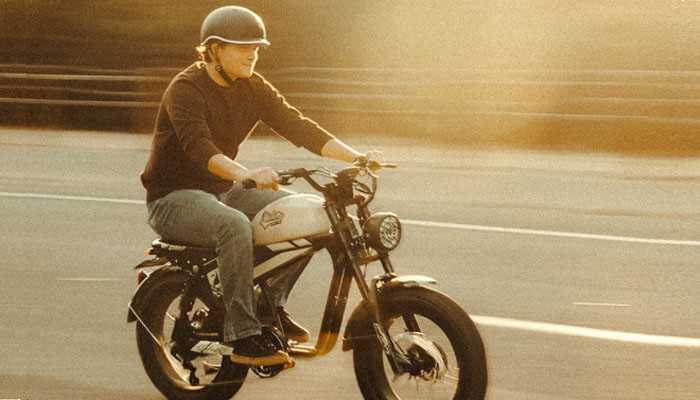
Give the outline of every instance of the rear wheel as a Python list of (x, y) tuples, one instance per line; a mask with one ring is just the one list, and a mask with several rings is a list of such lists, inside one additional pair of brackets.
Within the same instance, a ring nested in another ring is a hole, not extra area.
[[(466, 313), (457, 304), (444, 294), (427, 288), (397, 289), (384, 295), (380, 299), (389, 334), (418, 368), (412, 373), (406, 373), (396, 376), (391, 368), (388, 360), (377, 340), (359, 340), (354, 345), (354, 368), (358, 384), (365, 399), (379, 400), (390, 399), (451, 399), (480, 400), (485, 397), (487, 381), (487, 371), (484, 347), (480, 336), (474, 324)], [(371, 324), (367, 322), (359, 336), (374, 335)]]
[[(141, 316), (148, 330), (138, 321), (136, 327), (137, 344), (141, 359), (148, 376), (161, 393), (169, 399), (185, 400), (228, 399), (237, 393), (243, 383), (248, 371), (246, 366), (234, 364), (226, 357), (211, 355), (198, 357), (191, 361), (195, 369), (194, 376), (172, 353), (174, 343), (172, 339), (175, 322), (180, 316), (180, 300), (186, 278), (184, 274), (173, 273), (161, 277), (159, 281), (154, 283), (148, 292), (144, 294), (144, 304), (148, 304)], [(201, 299), (197, 298), (191, 311), (186, 314), (189, 320), (202, 320), (212, 308), (212, 305), (208, 305)]]

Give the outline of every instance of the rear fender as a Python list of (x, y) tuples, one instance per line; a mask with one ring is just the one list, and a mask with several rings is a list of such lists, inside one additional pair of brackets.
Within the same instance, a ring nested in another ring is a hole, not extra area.
[[(376, 340), (372, 324), (373, 319), (371, 310), (366, 300), (363, 300), (353, 311), (346, 326), (343, 337), (342, 350), (347, 351), (353, 349), (353, 344), (359, 341), (370, 340)], [(430, 277), (422, 275), (406, 275), (394, 277), (387, 282), (384, 282), (378, 294), (378, 300), (381, 307), (383, 297), (396, 290), (424, 287), (430, 285), (434, 285), (438, 282)]]
[(187, 275), (180, 267), (167, 265), (156, 269), (148, 274), (140, 283), (137, 287), (131, 300), (128, 306), (127, 324), (137, 320), (136, 315), (142, 315), (146, 305), (145, 301), (146, 295), (153, 286), (157, 282), (165, 276), (172, 274), (180, 274), (183, 278), (183, 283), (187, 276)]

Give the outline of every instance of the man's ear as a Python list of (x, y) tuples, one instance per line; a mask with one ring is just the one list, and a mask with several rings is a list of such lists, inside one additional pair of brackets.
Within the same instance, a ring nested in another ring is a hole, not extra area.
[(220, 47), (220, 43), (213, 43), (209, 46), (207, 51), (208, 51), (210, 58), (218, 62), (218, 52)]

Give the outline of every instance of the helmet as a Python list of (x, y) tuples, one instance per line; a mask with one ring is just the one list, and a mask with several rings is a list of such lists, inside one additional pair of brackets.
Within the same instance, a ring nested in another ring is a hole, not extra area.
[(266, 30), (262, 18), (250, 10), (246, 8), (238, 6), (225, 6), (216, 9), (209, 13), (202, 23), (200, 34), (200, 46), (204, 46), (213, 41), (219, 41), (234, 44), (244, 44), (269, 45), (270, 43), (266, 37)]

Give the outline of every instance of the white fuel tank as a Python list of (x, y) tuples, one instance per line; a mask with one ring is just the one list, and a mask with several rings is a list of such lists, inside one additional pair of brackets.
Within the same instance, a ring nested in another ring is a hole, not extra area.
[(331, 228), (327, 215), (323, 206), (324, 201), (321, 197), (311, 194), (293, 194), (277, 200), (269, 204), (255, 216), (252, 222), (254, 243), (258, 245), (264, 245), (307, 237), (315, 235), (328, 233)]

